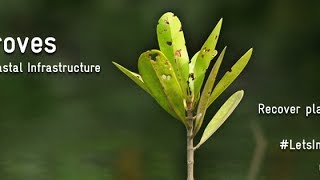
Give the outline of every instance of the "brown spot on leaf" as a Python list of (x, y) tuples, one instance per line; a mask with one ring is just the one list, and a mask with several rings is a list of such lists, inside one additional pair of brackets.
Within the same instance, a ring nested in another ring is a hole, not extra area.
[(181, 25), (179, 32), (182, 32), (182, 27)]
[(189, 79), (190, 77), (193, 81), (195, 78), (194, 77), (194, 73), (190, 73), (189, 75)]
[(172, 42), (170, 41), (165, 42), (167, 43), (167, 45), (171, 46), (172, 44)]
[(177, 50), (175, 52), (175, 56), (181, 57), (181, 49)]
[(170, 24), (168, 20), (164, 20), (165, 23), (169, 25)]
[(216, 35), (215, 38), (216, 39), (219, 37)]

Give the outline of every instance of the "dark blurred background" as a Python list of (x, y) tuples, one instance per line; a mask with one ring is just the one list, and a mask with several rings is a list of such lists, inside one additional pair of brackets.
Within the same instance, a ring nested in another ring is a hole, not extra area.
[[(67, 1), (14, 0), (0, 2), (0, 37), (44, 37), (52, 36), (56, 38), (57, 52), (53, 55), (14, 54), (9, 56), (1, 50), (0, 63), (5, 64), (11, 61), (39, 62), (49, 64), (57, 62), (98, 64), (102, 65), (102, 73), (89, 75), (60, 75), (30, 74), (0, 75), (0, 180), (7, 180), (151, 180), (171, 180), (186, 179), (186, 133), (182, 124), (168, 115), (153, 99), (113, 66), (111, 61), (115, 61), (137, 72), (137, 60), (140, 54), (149, 49), (158, 48), (156, 37), (156, 27), (158, 19), (164, 12), (172, 11), (179, 17), (183, 25), (190, 57), (198, 51), (220, 18), (224, 18), (222, 30), (218, 45), (220, 52), (226, 44), (228, 48), (219, 76), (223, 75), (247, 49), (254, 46), (254, 55), (246, 68), (233, 85), (228, 88), (209, 110), (205, 120), (205, 125), (228, 97), (238, 89), (245, 89), (245, 97), (235, 112), (216, 134), (196, 152), (195, 175), (198, 180), (227, 179), (246, 179), (253, 174), (257, 174), (256, 179), (319, 179), (320, 153), (316, 151), (284, 152), (279, 149), (279, 141), (284, 138), (291, 138), (295, 140), (319, 138), (320, 117), (316, 116), (305, 118), (303, 114), (296, 116), (263, 116), (257, 114), (257, 104), (261, 102), (271, 105), (308, 105), (312, 103), (320, 103), (319, 86), (320, 53), (318, 49), (320, 40), (320, 1), (304, 1), (298, 2), (283, 0), (256, 1), (252, 0), (232, 1), (217, 0), (177, 1), (143, 1), (115, 0)], [(252, 161), (257, 144), (252, 123), (260, 130), (267, 145), (260, 161)]]

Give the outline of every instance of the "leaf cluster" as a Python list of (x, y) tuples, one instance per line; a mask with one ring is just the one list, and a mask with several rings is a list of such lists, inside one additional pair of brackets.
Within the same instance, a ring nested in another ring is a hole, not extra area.
[[(184, 35), (181, 23), (177, 16), (170, 12), (163, 15), (159, 20), (157, 27), (157, 36), (160, 49), (155, 49), (147, 51), (141, 54), (138, 61), (138, 66), (139, 74), (133, 72), (114, 62), (113, 63), (125, 74), (144, 90), (148, 93), (159, 103), (161, 107), (174, 117), (179, 120), (188, 128), (187, 112), (190, 111), (194, 114), (193, 129), (193, 137), (197, 134), (203, 122), (207, 109), (226, 89), (238, 76), (246, 66), (252, 54), (252, 48), (247, 51), (232, 67), (230, 71), (226, 72), (222, 78), (216, 84), (216, 79), (218, 72), (226, 51), (226, 46), (216, 59), (205, 84), (204, 81), (208, 68), (211, 62), (217, 55), (216, 45), (218, 40), (223, 20), (221, 18), (199, 51), (190, 59), (186, 48)], [(219, 109), (206, 127), (199, 143), (194, 149), (199, 148), (225, 121), (239, 104), (244, 94), (244, 90), (239, 90), (232, 95)]]

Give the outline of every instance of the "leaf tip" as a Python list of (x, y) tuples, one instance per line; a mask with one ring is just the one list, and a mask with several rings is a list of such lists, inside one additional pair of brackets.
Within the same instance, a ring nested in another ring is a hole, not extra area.
[(244, 95), (244, 90), (240, 90), (235, 93), (240, 97), (241, 100)]
[(112, 64), (114, 64), (117, 68), (123, 72), (123, 69), (126, 69), (124, 67), (117, 63), (113, 61), (112, 60)]
[(169, 12), (165, 12), (160, 18), (159, 21), (163, 19), (171, 16), (175, 16), (173, 12), (167, 11)]
[(249, 60), (251, 57), (253, 52), (253, 48), (251, 48), (242, 56), (245, 57), (246, 57), (248, 61), (249, 61)]
[(217, 24), (216, 27), (217, 29), (218, 27), (220, 32), (220, 30), (222, 25), (223, 19), (224, 18), (220, 18), (220, 19)]
[(227, 48), (227, 46), (225, 46), (221, 53), (222, 54), (223, 52), (224, 54)]
[(114, 65), (119, 69), (123, 68), (122, 67), (121, 65), (113, 61), (112, 62), (113, 66)]

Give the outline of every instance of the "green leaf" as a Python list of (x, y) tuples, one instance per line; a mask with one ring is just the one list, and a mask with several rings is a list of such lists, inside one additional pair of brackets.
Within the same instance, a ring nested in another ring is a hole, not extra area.
[(119, 64), (115, 62), (112, 62), (117, 68), (125, 74), (138, 85), (144, 90), (150, 94), (149, 90), (148, 90), (143, 81), (140, 75), (129, 70)]
[(209, 99), (208, 107), (209, 106), (210, 106), (219, 95), (235, 80), (245, 67), (247, 64), (252, 54), (253, 49), (251, 48), (235, 63), (231, 69), (231, 71), (226, 72), (226, 73), (219, 82), (214, 89)]
[(194, 148), (196, 149), (198, 148), (216, 132), (216, 131), (226, 120), (238, 105), (240, 102), (244, 94), (244, 92), (245, 91), (241, 90), (233, 94), (221, 107), (214, 116), (205, 129), (200, 141), (196, 147)]
[(207, 105), (209, 100), (210, 95), (211, 95), (216, 78), (218, 72), (226, 50), (226, 47), (225, 47), (219, 56), (213, 67), (207, 80), (201, 95), (200, 100), (198, 106), (196, 120), (195, 122), (194, 135), (195, 136), (199, 130), (201, 126), (207, 109)]
[(185, 96), (187, 95), (187, 83), (189, 71), (189, 59), (185, 43), (184, 33), (183, 32), (181, 23), (177, 16), (170, 12), (163, 15), (159, 20), (157, 27), (157, 33), (158, 41), (161, 52), (167, 57), (171, 64), (178, 80), (182, 90)]
[(176, 118), (180, 120), (185, 124), (185, 111), (183, 101), (184, 103), (183, 95), (179, 83), (172, 66), (169, 61), (161, 51), (157, 50), (149, 50), (151, 51), (144, 52), (139, 58), (138, 64), (138, 68), (144, 83), (151, 93), (151, 94), (160, 105), (169, 113)]
[(222, 19), (220, 19), (220, 20), (217, 24), (208, 38), (202, 47), (195, 61), (190, 63), (195, 63), (194, 68), (195, 69), (191, 70), (195, 74), (189, 74), (189, 76), (193, 76), (194, 82), (194, 86), (195, 87), (191, 88), (195, 90), (191, 93), (194, 95), (195, 99), (198, 99), (200, 95), (201, 86), (202, 86), (205, 76), (206, 71), (208, 68), (212, 59), (216, 56), (217, 52), (215, 49), (217, 43), (221, 28), (222, 23)]

